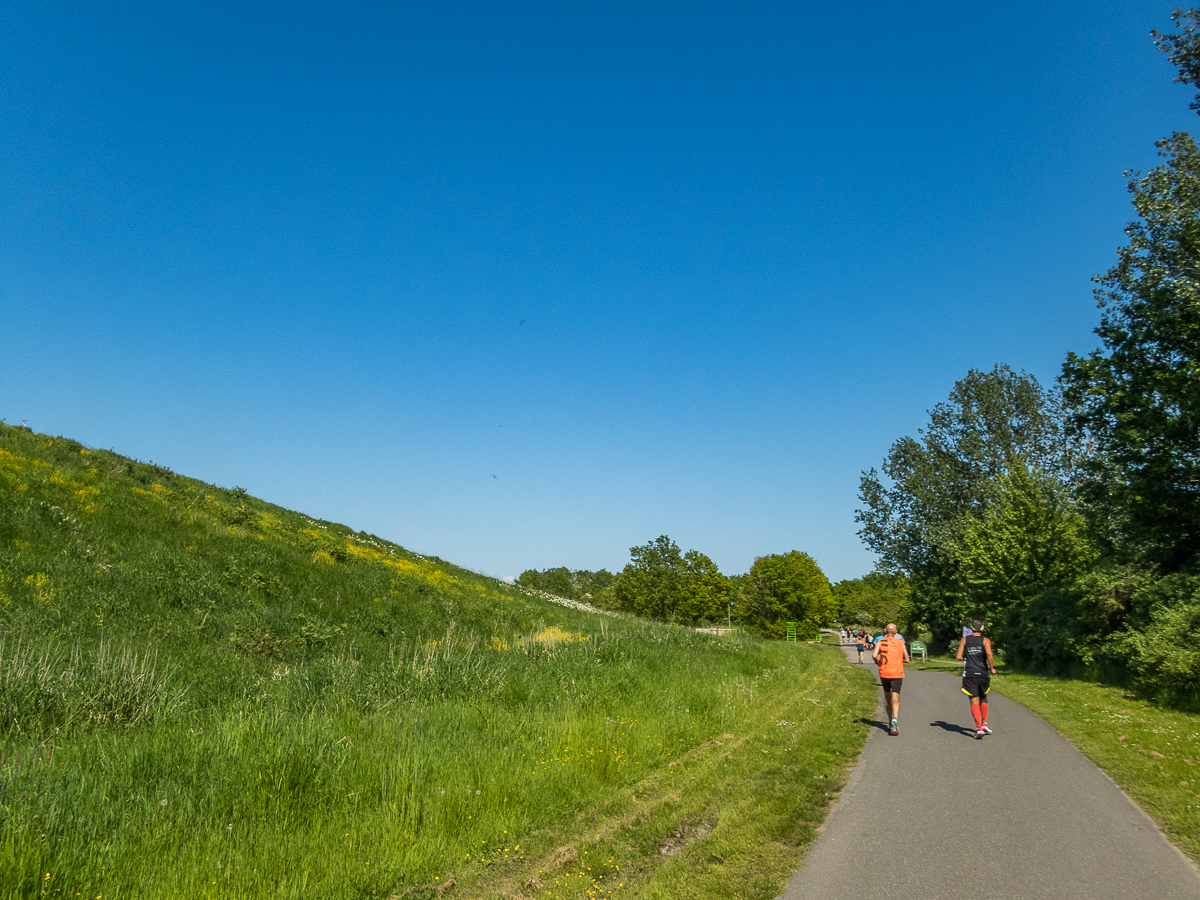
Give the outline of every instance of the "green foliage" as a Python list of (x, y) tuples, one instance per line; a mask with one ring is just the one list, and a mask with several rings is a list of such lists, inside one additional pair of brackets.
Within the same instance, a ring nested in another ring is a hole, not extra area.
[(679, 604), (683, 575), (683, 560), (679, 547), (664, 534), (644, 545), (631, 548), (631, 560), (617, 577), (615, 592), (619, 608), (643, 617), (664, 621), (673, 619)]
[[(720, 735), (777, 718), (776, 704), (810, 707), (795, 696), (816, 661), (752, 639), (712, 636), (582, 612), (359, 533), (116, 455), (0, 425), (0, 896), (317, 896), (335, 898), (429, 896), (452, 875), (488, 881), (499, 858), (480, 847), (513, 848), (513, 836), (556, 835), (571, 817), (639, 784), (669, 780), (670, 764)], [(846, 728), (845, 708), (823, 704), (814, 729)], [(794, 774), (808, 783), (834, 763), (814, 758)], [(839, 681), (840, 703), (870, 703), (869, 689), (851, 696)], [(701, 556), (688, 556), (683, 570), (712, 576)], [(862, 737), (857, 727), (838, 738), (846, 748)], [(713, 795), (746, 792), (716, 780)], [(816, 745), (825, 737), (816, 731), (796, 735)]]
[(846, 625), (881, 628), (890, 622), (907, 623), (911, 589), (907, 577), (880, 572), (872, 572), (862, 578), (842, 581), (833, 587), (833, 593), (839, 607), (838, 620)]
[(1148, 620), (1149, 606), (1148, 593), (1157, 580), (1149, 571), (1132, 566), (1101, 565), (1067, 584), (1048, 588), (1032, 599), (1024, 609), (1016, 610), (1009, 620), (1004, 649), (1005, 659), (1017, 668), (1060, 675), (1105, 678), (1118, 682), (1129, 682), (1128, 655), (1116, 650), (1113, 637)]
[(685, 622), (694, 623), (704, 620), (715, 620), (724, 613), (732, 595), (732, 587), (729, 579), (720, 573), (716, 565), (706, 555), (691, 549), (684, 555), (679, 604), (677, 611), (678, 618)]
[(1014, 373), (1008, 366), (998, 365), (989, 373), (973, 370), (955, 384), (946, 402), (935, 405), (919, 440), (907, 436), (893, 443), (883, 465), (883, 477), (873, 469), (863, 474), (859, 490), (863, 507), (855, 512), (863, 541), (878, 554), (881, 569), (906, 574), (911, 580), (911, 616), (931, 629), (934, 643), (940, 646), (956, 638), (969, 605), (964, 599), (960, 563), (965, 533), (984, 517), (997, 495), (996, 479), (1019, 464), (1062, 480), (1072, 473), (1076, 457), (1063, 438), (1058, 400), (1030, 375)]
[(542, 571), (527, 570), (517, 579), (517, 583), (525, 587), (585, 603), (604, 609), (616, 609), (616, 600), (614, 590), (616, 576), (604, 569), (595, 572), (587, 570), (569, 570), (563, 566)]
[(1174, 595), (1153, 606), (1148, 627), (1126, 633), (1118, 646), (1128, 653), (1131, 667), (1136, 675), (1136, 685), (1145, 696), (1164, 703), (1193, 710), (1200, 709), (1200, 648), (1195, 639), (1200, 632), (1200, 579), (1190, 578)]
[(1200, 575), (1188, 572), (1159, 576), (1147, 570), (1128, 566), (1100, 568), (1086, 573), (1067, 585), (1050, 588), (1033, 599), (1015, 618), (1007, 634), (1004, 658), (1020, 669), (1105, 680), (1137, 690), (1143, 696), (1163, 704), (1188, 709), (1200, 709), (1200, 655), (1193, 643), (1200, 624)]
[(757, 558), (751, 568), (748, 588), (743, 595), (739, 612), (742, 622), (751, 630), (770, 637), (784, 638), (789, 620), (797, 623), (797, 635), (803, 639), (814, 638), (820, 628), (831, 624), (836, 620), (838, 605), (827, 579), (810, 555), (797, 551)]
[(707, 556), (693, 549), (682, 555), (679, 547), (664, 534), (643, 546), (631, 548), (631, 561), (616, 578), (614, 590), (618, 608), (646, 618), (691, 624), (724, 616), (732, 590), (730, 582)]
[(894, 442), (883, 464), (884, 481), (874, 469), (862, 474), (859, 497), (865, 508), (855, 511), (863, 541), (878, 555), (883, 569), (919, 575), (945, 564), (947, 544), (953, 544), (970, 521), (981, 516), (992, 493), (992, 479), (1008, 470), (1015, 459), (1023, 459), (1028, 466), (1046, 471), (1059, 471), (1063, 466), (1061, 430), (1054, 398), (1031, 375), (1014, 373), (1008, 366), (998, 365), (988, 373), (973, 369), (955, 384), (947, 401), (935, 405), (919, 440), (906, 436)]
[(957, 554), (965, 608), (962, 621), (978, 617), (993, 626), (998, 642), (1002, 645), (1011, 618), (1047, 589), (1067, 584), (1088, 571), (1098, 556), (1087, 536), (1085, 520), (1073, 508), (1069, 498), (1058, 482), (1030, 472), (1018, 458), (1010, 470), (994, 479), (995, 499), (981, 518), (971, 520), (963, 533)]
[[(1069, 353), (1060, 378), (1061, 401), (1002, 365), (987, 376), (973, 370), (935, 410), (920, 442), (907, 437), (893, 444), (880, 474), (864, 473), (861, 484), (860, 534), (886, 568), (911, 576), (911, 609), (942, 645), (968, 617), (987, 619), (1007, 660), (1016, 667), (1115, 680), (1161, 702), (1200, 708), (1200, 656), (1189, 644), (1200, 623), (1196, 568), (1200, 563), (1200, 149), (1187, 133), (1177, 133), (1157, 144), (1165, 163), (1127, 182), (1138, 219), (1125, 229), (1129, 240), (1111, 269), (1096, 278), (1101, 347), (1084, 357)], [(1174, 11), (1177, 34), (1155, 34), (1157, 44), (1179, 68), (1179, 81), (1200, 87), (1200, 10)]]
[(1200, 304), (1200, 155), (1190, 135), (1178, 133), (1158, 144), (1167, 162), (1128, 184), (1140, 220), (1125, 228), (1130, 242), (1118, 251), (1118, 264), (1097, 279), (1097, 298), (1103, 311), (1097, 332), (1104, 346), (1085, 357), (1069, 354), (1062, 375), (1066, 398), (1073, 408), (1072, 426), (1077, 433), (1090, 434), (1103, 450), (1103, 456), (1087, 463), (1093, 479), (1088, 486), (1092, 501), (1126, 523), (1123, 551), (1177, 570), (1200, 551)]
[[(1197, 30), (1200, 25), (1200, 10), (1193, 9), (1187, 10), (1176, 9), (1170, 17), (1180, 31), (1173, 34), (1162, 34), (1155, 30), (1151, 32), (1159, 49), (1167, 54), (1171, 62), (1179, 68), (1179, 75), (1174, 79), (1177, 82), (1200, 86), (1200, 35)], [(1200, 112), (1200, 95), (1189, 105), (1192, 110)]]

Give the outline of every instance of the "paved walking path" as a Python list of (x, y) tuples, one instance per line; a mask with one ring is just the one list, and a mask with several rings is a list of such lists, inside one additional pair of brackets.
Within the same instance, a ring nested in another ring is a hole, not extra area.
[[(908, 670), (901, 696), (899, 737), (888, 736), (883, 722), (882, 697), (863, 753), (842, 796), (804, 862), (781, 895), (781, 900), (861, 900), (862, 896), (911, 897), (929, 900), (1070, 900), (1093, 897), (1192, 900), (1200, 899), (1200, 871), (1179, 851), (1170, 845), (1152, 821), (1099, 769), (1034, 713), (993, 692), (988, 719), (995, 733), (978, 741), (958, 675)], [(851, 645), (845, 652), (854, 665), (857, 655)]]

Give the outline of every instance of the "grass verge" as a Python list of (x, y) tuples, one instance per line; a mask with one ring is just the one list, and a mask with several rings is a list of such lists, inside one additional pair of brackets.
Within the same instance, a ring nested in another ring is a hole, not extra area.
[(549, 900), (617, 896), (640, 900), (768, 899), (778, 896), (812, 842), (860, 752), (866, 736), (865, 720), (877, 702), (870, 673), (846, 667), (840, 653), (826, 648), (771, 645), (781, 663), (769, 676), (758, 680), (731, 729), (708, 738), (670, 760), (667, 765), (552, 827), (524, 837), (519, 854), (508, 848), (502, 862), (494, 852), (458, 863), (453, 873), (460, 896), (481, 900), (540, 897)]
[(217, 489), (150, 464), (0, 424), (0, 899), (43, 897), (320, 897), (324, 900), (467, 898), (774, 898), (793, 870), (862, 746), (875, 692), (869, 674), (845, 666), (836, 648), (768, 642), (736, 634), (719, 637), (563, 605), (347, 528), (267, 504), (239, 489)]

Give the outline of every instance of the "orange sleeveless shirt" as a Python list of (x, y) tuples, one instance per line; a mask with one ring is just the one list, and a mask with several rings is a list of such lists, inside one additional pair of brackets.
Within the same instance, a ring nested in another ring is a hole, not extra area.
[(878, 673), (880, 678), (904, 678), (903, 664), (905, 645), (899, 638), (883, 638), (879, 643), (880, 651), (879, 655), (880, 659)]

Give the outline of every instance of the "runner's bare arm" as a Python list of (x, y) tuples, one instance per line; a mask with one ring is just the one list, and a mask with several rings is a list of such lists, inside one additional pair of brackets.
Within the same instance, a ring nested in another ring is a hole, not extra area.
[(984, 647), (991, 674), (996, 674), (993, 657), (992, 649), (989, 638), (984, 638)]
[(959, 643), (956, 655), (956, 659), (960, 661), (963, 660), (964, 651), (965, 643), (965, 636), (961, 638)]

